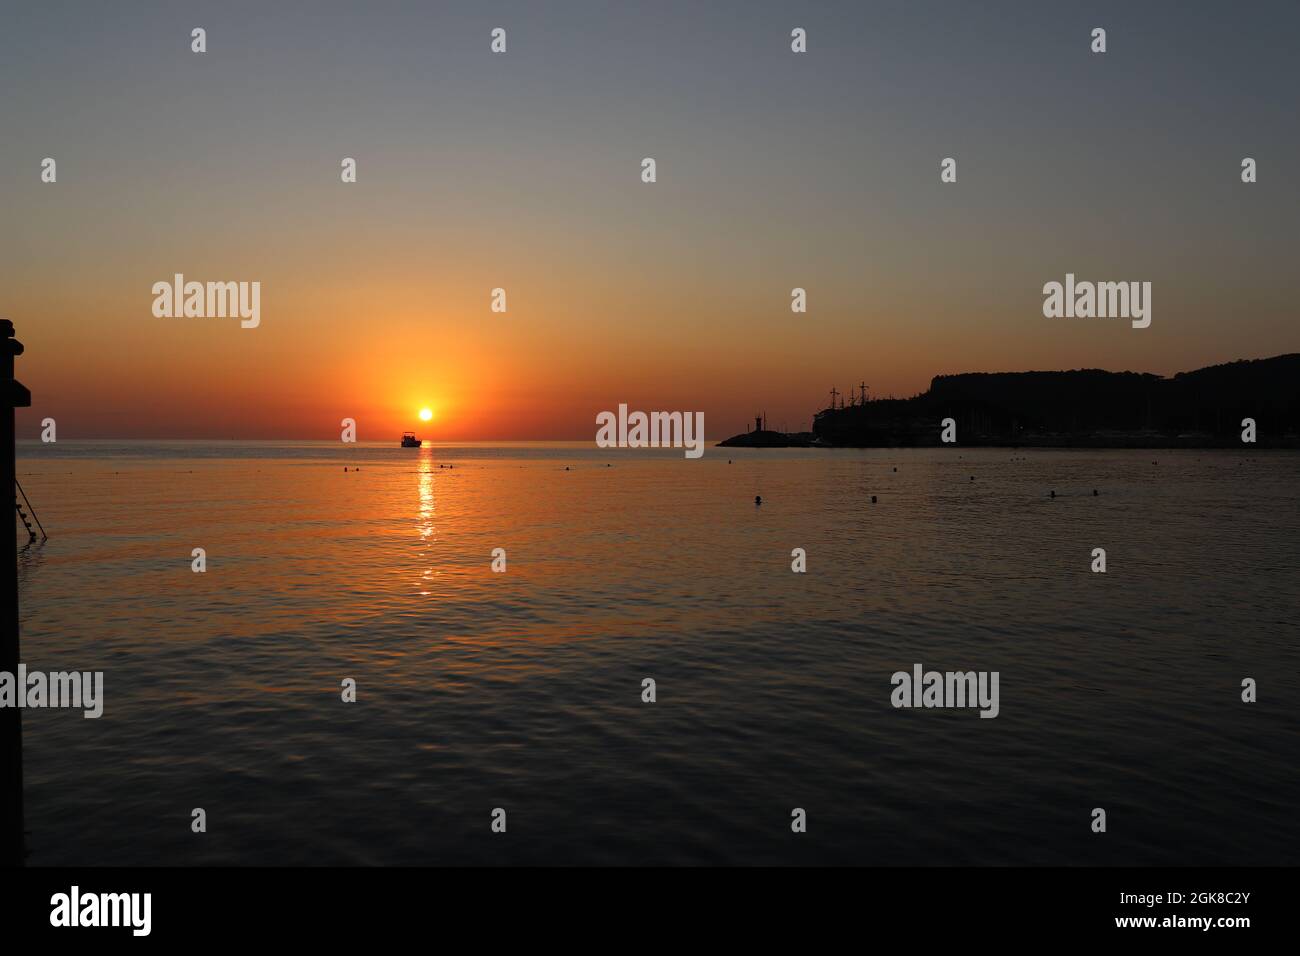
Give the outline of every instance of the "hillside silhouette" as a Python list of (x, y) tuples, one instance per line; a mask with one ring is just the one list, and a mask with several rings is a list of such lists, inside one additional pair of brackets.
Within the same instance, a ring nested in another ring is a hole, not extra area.
[[(1165, 377), (1149, 373), (1114, 372), (1097, 369), (958, 374), (935, 376), (927, 391), (911, 398), (874, 400), (825, 409), (815, 414), (812, 433), (788, 436), (788, 444), (814, 444), (841, 447), (939, 446), (941, 423), (947, 417), (956, 422), (958, 444), (1112, 447), (1205, 447), (1241, 445), (1242, 419), (1255, 419), (1258, 447), (1300, 447), (1300, 353), (1263, 359), (1241, 360)], [(753, 432), (727, 440), (723, 445), (780, 445), (779, 433)]]

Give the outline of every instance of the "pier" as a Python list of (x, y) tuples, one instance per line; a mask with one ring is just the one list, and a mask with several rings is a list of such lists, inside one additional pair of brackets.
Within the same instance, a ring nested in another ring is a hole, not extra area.
[[(0, 832), (0, 865), (21, 865), (24, 858), (22, 748), (21, 710), (16, 707), (0, 707)], [(0, 409), (0, 485), (7, 489), (16, 487), (15, 408), (31, 406), (30, 392), (14, 378), (15, 358), (23, 353), (23, 345), (15, 339), (12, 322), (0, 319), (0, 391), (3, 395), (3, 405)], [(17, 587), (17, 549), (11, 551), (0, 547), (3, 565), (0, 569), (0, 610), (0, 671), (17, 676), (20, 660), (18, 592)]]

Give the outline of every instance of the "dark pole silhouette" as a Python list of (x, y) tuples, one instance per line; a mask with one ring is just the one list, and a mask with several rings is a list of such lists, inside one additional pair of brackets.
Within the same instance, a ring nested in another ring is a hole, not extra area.
[[(0, 802), (3, 806), (3, 816), (0, 820), (0, 861), (5, 865), (21, 865), (24, 859), (21, 709), (15, 707), (0, 707)], [(14, 329), (10, 320), (0, 320), (0, 392), (3, 396), (0, 408), (0, 484), (8, 490), (14, 489), (16, 481), (14, 408), (31, 406), (30, 392), (14, 378), (14, 358), (23, 353), (23, 345), (14, 338)], [(17, 551), (1, 546), (0, 588), (3, 592), (0, 616), (0, 672), (8, 672), (16, 682), (20, 658), (17, 577)], [(15, 693), (25, 693), (26, 688), (15, 686)]]

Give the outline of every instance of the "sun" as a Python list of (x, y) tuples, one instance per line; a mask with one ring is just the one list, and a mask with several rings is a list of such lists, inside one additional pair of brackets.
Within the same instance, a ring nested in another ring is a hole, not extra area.
[(418, 416), (421, 421), (427, 422), (431, 420), (433, 416), (432, 410), (426, 407), (426, 408), (419, 409)]

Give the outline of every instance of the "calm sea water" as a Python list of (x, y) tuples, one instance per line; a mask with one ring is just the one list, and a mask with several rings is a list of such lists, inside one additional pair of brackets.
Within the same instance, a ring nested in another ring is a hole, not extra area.
[[(28, 828), (33, 864), (835, 863), (887, 864), (1296, 864), (1300, 859), (1295, 812), (1300, 796), (1300, 457), (1293, 453), (1052, 451), (755, 451), (710, 448), (703, 459), (565, 446), (342, 448), (337, 444), (113, 444), (20, 444), (19, 476), (51, 538), (21, 557), (23, 656), (30, 669), (105, 671), (105, 716), (93, 721), (65, 709), (24, 712)], [(890, 675), (920, 662), (928, 669), (1000, 671), (1000, 712), (892, 709)], [(1093, 547), (1107, 549), (1108, 574), (1089, 572)], [(1107, 809), (1108, 833), (1090, 832), (1091, 808)], [(1259, 703), (1241, 703), (1240, 681), (1258, 680)], [(492, 808), (507, 809), (508, 833), (490, 832)], [(807, 810), (808, 833), (790, 833), (793, 807)], [(190, 832), (193, 807), (207, 810), (208, 833)], [(191, 573), (192, 548), (207, 549), (208, 572)], [(340, 702), (340, 681), (356, 679), (358, 703)], [(807, 549), (808, 573), (790, 572), (794, 547)], [(642, 678), (656, 679), (658, 702), (641, 703)], [(507, 549), (508, 572), (491, 573), (491, 552)]]

